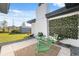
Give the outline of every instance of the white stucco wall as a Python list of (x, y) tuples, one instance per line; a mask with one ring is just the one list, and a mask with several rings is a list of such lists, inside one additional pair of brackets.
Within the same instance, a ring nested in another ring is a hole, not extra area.
[(32, 29), (31, 30), (32, 34), (36, 35), (37, 29), (36, 25), (37, 27), (36, 23), (32, 23)]
[[(48, 35), (47, 31), (48, 33), (47, 28), (47, 19), (45, 15), (47, 12), (47, 4), (43, 4), (39, 7), (38, 8), (36, 11), (36, 16), (35, 29), (35, 36), (38, 32), (42, 32), (44, 35), (48, 36)], [(33, 31), (34, 31), (34, 30), (33, 29)]]
[[(64, 39), (66, 40), (62, 40), (61, 42), (67, 44), (69, 44), (73, 46), (79, 47), (79, 39), (75, 40), (77, 39), (73, 40), (75, 39)], [(79, 11), (78, 11), (71, 13), (63, 15), (62, 15), (48, 19), (49, 20), (53, 20), (59, 18), (65, 17), (77, 14), (79, 14)], [(78, 32), (78, 39), (79, 37), (79, 30)], [(78, 21), (79, 23), (79, 20)]]

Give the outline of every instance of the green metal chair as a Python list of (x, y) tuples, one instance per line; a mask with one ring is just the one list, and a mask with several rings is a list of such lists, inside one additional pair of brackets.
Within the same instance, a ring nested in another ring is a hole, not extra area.
[(47, 52), (50, 48), (55, 42), (54, 39), (57, 39), (58, 35), (54, 35), (54, 37), (52, 38), (48, 37), (47, 39), (45, 36), (38, 37), (40, 36), (36, 36), (36, 38), (38, 41), (36, 49), (38, 52), (38, 53), (41, 52)]
[(41, 52), (47, 52), (50, 48), (51, 44), (52, 46), (52, 42), (53, 41), (47, 40), (47, 38), (43, 37), (38, 37), (37, 39), (38, 41), (36, 49), (37, 49), (38, 53)]
[(49, 46), (45, 44), (42, 42), (39, 44), (37, 44), (37, 51), (40, 52), (45, 52), (49, 50)]
[(58, 34), (54, 34), (54, 36), (49, 36), (48, 39), (52, 41), (54, 43), (58, 41), (57, 38), (58, 38)]

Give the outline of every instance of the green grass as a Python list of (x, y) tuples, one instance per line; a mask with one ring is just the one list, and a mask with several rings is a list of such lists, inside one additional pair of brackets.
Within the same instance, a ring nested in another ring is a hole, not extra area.
[(26, 34), (14, 34), (4, 33), (0, 33), (0, 43), (9, 42), (18, 41), (19, 40), (23, 40), (24, 37), (28, 37), (28, 35)]

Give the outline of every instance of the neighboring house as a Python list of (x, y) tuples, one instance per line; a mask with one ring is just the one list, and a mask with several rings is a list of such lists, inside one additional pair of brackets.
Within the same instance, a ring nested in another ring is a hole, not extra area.
[(20, 32), (22, 33), (26, 33), (31, 32), (31, 27), (27, 26), (26, 27), (26, 23), (24, 21), (20, 27)]
[(21, 34), (22, 33), (27, 33), (31, 32), (31, 28), (29, 27), (20, 27)]
[[(53, 36), (54, 33), (64, 34), (63, 35), (65, 34), (66, 36), (68, 33), (69, 37), (73, 37), (73, 38), (77, 37), (75, 38), (78, 39), (79, 37), (79, 4), (77, 3), (65, 3), (65, 6), (59, 9), (49, 13), (47, 13), (47, 4), (41, 4), (39, 5), (37, 10), (36, 11), (36, 20), (34, 20), (34, 19), (27, 22), (32, 24), (32, 34), (37, 35), (38, 32), (43, 32), (44, 35), (49, 36), (49, 35)], [(77, 46), (79, 46), (79, 42), (78, 44), (79, 40), (71, 40), (69, 41), (67, 41), (67, 43)], [(55, 22), (58, 22), (58, 24), (56, 23), (55, 25)], [(59, 27), (54, 27), (57, 25)], [(64, 28), (64, 30), (61, 29)], [(66, 22), (65, 20), (66, 17)], [(54, 32), (57, 31), (59, 32)], [(68, 21), (69, 19), (69, 23)], [(68, 26), (67, 24), (68, 22)], [(64, 23), (65, 22), (67, 23)], [(71, 22), (73, 23), (70, 23)], [(66, 28), (67, 27), (69, 28)], [(70, 30), (67, 30), (68, 29)]]
[(24, 26), (26, 27), (18, 26), (19, 27), (13, 26), (8, 26), (8, 31), (10, 32), (14, 30), (20, 31), (22, 33), (26, 33), (31, 32), (31, 27)]

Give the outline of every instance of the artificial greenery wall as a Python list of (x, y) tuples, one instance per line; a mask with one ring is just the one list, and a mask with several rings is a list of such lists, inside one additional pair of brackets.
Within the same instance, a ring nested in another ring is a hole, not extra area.
[(69, 16), (62, 18), (51, 20), (49, 22), (49, 34), (53, 36), (54, 33), (61, 35), (62, 35), (67, 38), (73, 38), (77, 39), (78, 37), (78, 15), (72, 15), (74, 16)]

